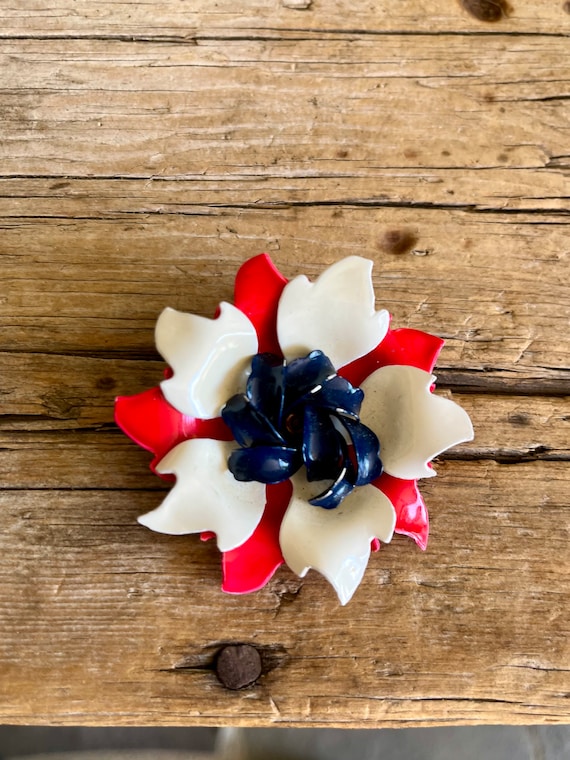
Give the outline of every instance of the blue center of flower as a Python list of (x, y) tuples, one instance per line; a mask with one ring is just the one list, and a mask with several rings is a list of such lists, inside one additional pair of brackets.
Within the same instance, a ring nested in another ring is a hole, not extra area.
[(308, 482), (331, 480), (331, 485), (318, 495), (309, 500), (311, 504), (329, 509), (336, 507), (355, 487), (370, 483), (382, 474), (382, 463), (379, 456), (380, 444), (375, 434), (358, 419), (364, 393), (337, 374), (330, 360), (320, 351), (313, 351), (306, 356), (287, 362), (272, 354), (265, 353), (254, 355), (245, 394), (238, 394), (229, 399), (222, 411), (222, 417), (231, 430), (236, 441), (242, 448), (233, 451), (227, 465), (237, 481), (256, 481), (268, 484), (278, 483), (290, 478), (304, 463)]

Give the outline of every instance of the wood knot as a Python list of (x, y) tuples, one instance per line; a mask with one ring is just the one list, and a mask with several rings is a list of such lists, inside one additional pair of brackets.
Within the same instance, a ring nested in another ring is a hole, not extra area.
[(282, 5), (286, 8), (297, 10), (309, 10), (312, 4), (312, 0), (281, 0)]
[(113, 390), (116, 386), (116, 382), (114, 378), (109, 376), (105, 376), (103, 377), (99, 377), (96, 381), (96, 388), (105, 391), (109, 390)]
[(531, 420), (530, 416), (526, 413), (522, 412), (516, 412), (508, 415), (508, 421), (512, 424), (518, 426), (527, 426), (531, 424)]
[(401, 229), (393, 229), (386, 231), (382, 238), (378, 242), (378, 247), (387, 253), (398, 255), (407, 253), (415, 246), (418, 241), (416, 234), (411, 230), (407, 228)]
[(463, 8), (474, 17), (480, 21), (493, 23), (499, 21), (504, 17), (507, 16), (512, 9), (506, 0), (459, 0)]
[(262, 663), (260, 654), (256, 648), (247, 644), (234, 644), (225, 646), (218, 652), (215, 663), (216, 674), (221, 684), (230, 690), (239, 690), (254, 684), (260, 676), (262, 671)]

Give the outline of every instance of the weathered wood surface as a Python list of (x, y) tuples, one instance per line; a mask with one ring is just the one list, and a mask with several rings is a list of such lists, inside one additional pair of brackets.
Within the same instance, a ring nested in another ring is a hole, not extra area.
[(58, 37), (118, 38), (127, 40), (140, 36), (144, 42), (149, 39), (172, 39), (190, 44), (204, 35), (225, 38), (234, 35), (250, 39), (291, 37), (295, 40), (305, 35), (368, 34), (381, 36), (408, 31), (424, 34), (468, 34), (509, 33), (552, 36), (567, 33), (570, 29), (570, 19), (564, 1), (545, 3), (541, 0), (522, 0), (518, 2), (497, 0), (463, 0), (465, 6), (500, 5), (506, 10), (503, 20), (495, 25), (481, 24), (455, 0), (398, 0), (397, 4), (386, 2), (356, 2), (348, 5), (342, 0), (282, 0), (272, 3), (261, 0), (251, 0), (237, 9), (233, 0), (219, 0), (214, 4), (205, 0), (195, 0), (190, 5), (152, 0), (143, 5), (110, 0), (100, 2), (95, 5), (87, 0), (57, 0), (47, 5), (37, 1), (24, 6), (4, 4), (2, 10), (2, 35), (33, 38)]
[[(0, 3), (0, 513), (0, 721), (17, 723), (401, 726), (473, 723), (570, 722), (569, 451), (569, 320), (570, 16), (561, 2), (513, 0), (500, 22), (483, 24), (452, 0), (268, 2), (116, 3)], [(113, 397), (145, 390), (159, 381), (163, 366), (153, 347), (154, 320), (165, 304), (210, 316), (221, 299), (231, 300), (233, 277), (240, 262), (265, 249), (286, 275), (316, 274), (335, 259), (353, 252), (374, 259), (377, 300), (394, 314), (394, 325), (427, 329), (447, 339), (437, 370), (440, 391), (459, 401), (473, 417), (477, 439), (450, 451), (436, 463), (439, 477), (422, 485), (433, 523), (427, 553), (400, 537), (372, 558), (362, 586), (346, 609), (316, 573), (301, 581), (283, 568), (264, 591), (242, 598), (221, 594), (218, 550), (194, 537), (175, 538), (155, 535), (136, 525), (136, 516), (158, 504), (165, 486), (147, 470), (150, 457), (117, 432), (112, 421)], [(263, 674), (257, 685), (240, 693), (224, 690), (212, 670), (215, 653), (227, 642), (253, 643), (262, 654)]]

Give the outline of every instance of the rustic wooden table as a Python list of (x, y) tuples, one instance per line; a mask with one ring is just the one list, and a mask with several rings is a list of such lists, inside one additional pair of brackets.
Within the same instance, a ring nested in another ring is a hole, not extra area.
[[(482, 723), (569, 723), (570, 714), (568, 385), (569, 324), (570, 10), (562, 1), (514, 0), (502, 15), (497, 2), (440, 0), (249, 0), (120, 2), (116, 0), (56, 0), (50, 3), (0, 3), (1, 413), (0, 720), (7, 723), (400, 726)], [(472, 416), (477, 437), (436, 462), (439, 477), (422, 485), (433, 520), (427, 553), (400, 536), (373, 558), (360, 588), (349, 606), (341, 609), (331, 588), (313, 571), (302, 581), (283, 567), (266, 589), (244, 598), (221, 594), (218, 549), (193, 537), (162, 537), (138, 526), (135, 517), (160, 503), (165, 486), (148, 471), (149, 458), (113, 425), (114, 395), (137, 393), (156, 384), (164, 367), (152, 344), (155, 319), (165, 305), (210, 316), (220, 299), (231, 299), (234, 273), (244, 259), (266, 250), (286, 275), (316, 275), (340, 257), (355, 253), (373, 259), (377, 301), (394, 314), (393, 325), (423, 328), (447, 339), (437, 370), (439, 391), (456, 399)], [(215, 654), (227, 641), (253, 644), (261, 654), (264, 674), (253, 688), (237, 692), (223, 688), (212, 669)], [(472, 14), (503, 16), (493, 24)]]

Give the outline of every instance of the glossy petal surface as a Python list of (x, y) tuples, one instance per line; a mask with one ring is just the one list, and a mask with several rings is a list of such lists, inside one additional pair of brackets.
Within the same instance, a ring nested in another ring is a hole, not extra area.
[(394, 330), (389, 329), (383, 341), (369, 353), (353, 362), (338, 372), (354, 385), (360, 386), (366, 377), (382, 366), (395, 365), (413, 366), (428, 372), (433, 370), (438, 355), (445, 342), (442, 339), (424, 332), (407, 328), (402, 328)]
[(256, 591), (264, 586), (283, 562), (279, 541), (279, 533), (282, 520), (291, 498), (292, 488), (290, 480), (277, 485), (267, 485), (266, 490), (266, 505), (263, 516), (251, 537), (243, 545), (223, 554), (223, 570), (224, 578), (222, 589), (227, 593), (241, 594)]
[(336, 373), (334, 366), (328, 357), (320, 350), (313, 350), (305, 356), (296, 357), (286, 365), (285, 374), (286, 382), (285, 405), (288, 406), (294, 402), (300, 400), (305, 396), (312, 393), (316, 387), (322, 386), (328, 378), (332, 378)]
[(345, 460), (334, 481), (324, 491), (309, 499), (309, 504), (316, 507), (321, 507), (327, 510), (336, 509), (347, 496), (354, 490), (355, 476), (354, 472), (349, 460)]
[(267, 352), (280, 355), (281, 351), (277, 338), (277, 311), (279, 299), (287, 281), (276, 268), (268, 255), (261, 254), (243, 263), (238, 271), (235, 282), (234, 301), (235, 306), (243, 312), (252, 323), (258, 336), (259, 352)]
[(158, 350), (173, 369), (173, 376), (160, 384), (166, 398), (174, 407), (184, 414), (204, 419), (219, 417), (222, 407), (229, 397), (243, 388), (247, 366), (258, 347), (257, 336), (253, 325), (241, 311), (230, 304), (221, 303), (219, 317), (213, 320), (167, 308), (161, 313), (156, 326), (156, 342)]
[(221, 551), (228, 551), (244, 543), (252, 535), (262, 516), (265, 502), (265, 486), (258, 482), (239, 483), (227, 469), (227, 459), (234, 444), (206, 439), (193, 439), (179, 444), (164, 457), (156, 468), (158, 472), (176, 475), (176, 483), (159, 507), (139, 518), (140, 523), (157, 532), (175, 535), (212, 531), (216, 533), (218, 546)]
[(384, 542), (390, 542), (394, 529), (396, 517), (394, 509), (388, 498), (377, 489), (370, 485), (357, 489), (347, 497), (337, 509), (332, 510), (316, 509), (307, 503), (312, 493), (300, 478), (295, 478), (293, 497), (283, 520), (280, 533), (280, 542), (286, 564), (302, 578), (311, 567), (323, 574), (336, 590), (341, 604), (347, 603), (360, 583), (369, 559), (372, 539), (378, 537)]
[(380, 446), (377, 436), (365, 425), (356, 423), (349, 419), (345, 419), (344, 424), (351, 438), (357, 466), (355, 485), (359, 486), (367, 484), (379, 477), (382, 473), (383, 467), (382, 462), (379, 456)]
[(284, 403), (285, 389), (285, 366), (283, 360), (279, 360), (275, 355), (265, 353), (256, 355), (252, 361), (252, 370), (247, 382), (246, 396), (257, 410), (265, 414), (273, 426), (277, 429), (281, 426)]
[(306, 470), (306, 476), (309, 481), (315, 481), (329, 479), (336, 479), (341, 468), (340, 464), (343, 454), (340, 437), (329, 415), (323, 410), (307, 405), (304, 410), (302, 455)]
[(158, 458), (162, 458), (173, 446), (187, 438), (194, 437), (195, 419), (182, 414), (166, 401), (160, 387), (154, 387), (142, 393), (131, 396), (118, 397), (115, 402), (115, 421), (123, 431), (136, 443), (142, 447), (154, 453)]
[(329, 357), (335, 367), (340, 367), (369, 352), (383, 340), (389, 325), (389, 314), (385, 311), (375, 312), (375, 298), (371, 278), (372, 262), (352, 255), (331, 265), (313, 284), (303, 274), (289, 282), (283, 290), (278, 309), (277, 329), (280, 346), (286, 358), (291, 359), (318, 348)]
[(361, 409), (361, 420), (375, 432), (381, 442), (384, 470), (395, 477), (405, 479), (434, 476), (435, 472), (428, 465), (429, 461), (446, 449), (461, 442), (473, 439), (473, 430), (469, 417), (463, 409), (453, 402), (435, 395), (429, 391), (436, 377), (415, 367), (398, 365), (383, 367), (366, 379), (362, 385), (365, 396)]
[(330, 486), (310, 500), (312, 505), (330, 509), (335, 508), (356, 485), (362, 486), (377, 478), (382, 472), (378, 440), (371, 430), (359, 422), (358, 414), (364, 393), (336, 374), (331, 360), (318, 349), (289, 362), (271, 354), (259, 354), (253, 357), (245, 394), (237, 394), (230, 398), (222, 410), (222, 418), (231, 430), (237, 443), (244, 448), (233, 451), (227, 465), (237, 479), (244, 482), (254, 480), (268, 484), (276, 484), (288, 478), (304, 463), (308, 482), (330, 480)]
[(325, 383), (321, 390), (312, 394), (312, 403), (319, 406), (335, 411), (340, 414), (350, 416), (354, 418), (358, 416), (364, 395), (361, 389), (353, 386), (343, 377), (337, 375)]
[(229, 457), (227, 466), (237, 481), (243, 482), (256, 481), (265, 484), (272, 484), (279, 483), (287, 479), (297, 471), (302, 463), (302, 459), (297, 449), (284, 446), (266, 446), (262, 445), (250, 448), (234, 449)]
[(222, 409), (222, 417), (226, 425), (230, 428), (237, 443), (241, 446), (249, 447), (254, 443), (260, 445), (285, 445), (285, 441), (266, 416), (261, 413), (249, 400), (245, 395), (239, 394), (232, 397)]
[(390, 500), (394, 507), (396, 514), (396, 523), (395, 532), (411, 537), (422, 550), (426, 550), (429, 533), (429, 523), (428, 512), (415, 480), (404, 480), (396, 478), (384, 473), (373, 485), (380, 489)]
[(115, 422), (137, 444), (155, 454), (157, 461), (161, 459), (176, 445), (186, 439), (197, 437), (212, 438), (218, 440), (232, 440), (232, 434), (221, 418), (206, 420), (200, 420), (182, 414), (166, 401), (160, 387), (156, 387), (136, 395), (117, 398), (115, 404)]

